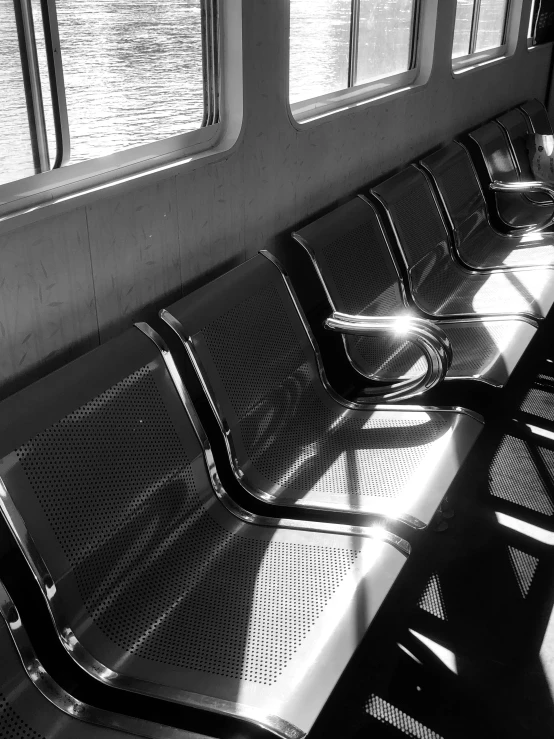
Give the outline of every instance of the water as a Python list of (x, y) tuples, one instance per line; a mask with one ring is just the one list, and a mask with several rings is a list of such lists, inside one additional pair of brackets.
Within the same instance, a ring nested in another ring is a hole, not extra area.
[[(57, 0), (58, 16), (71, 140), (71, 163), (77, 163), (169, 137), (200, 127), (203, 115), (203, 96), (200, 0)], [(296, 102), (347, 87), (351, 0), (291, 0), (290, 100)], [(0, 0), (0, 184), (33, 174), (36, 170), (32, 155), (26, 100), (21, 70), (14, 5), (19, 0)], [(357, 83), (406, 70), (409, 66), (410, 32), (415, 0), (361, 0), (360, 52)], [(45, 62), (39, 0), (32, 0), (39, 56), (50, 153), (52, 161), (55, 153), (49, 83)], [(498, 39), (498, 28), (507, 0), (482, 0), (484, 31), (479, 44)], [(459, 0), (461, 14), (470, 15), (472, 0)]]
[[(57, 6), (71, 142), (71, 164), (170, 137), (200, 127), (203, 115), (202, 54), (200, 0), (57, 0)], [(0, 0), (0, 92), (3, 102), (0, 118), (0, 183), (34, 173), (29, 137), (25, 97), (20, 64), (13, 0)], [(51, 158), (54, 159), (55, 145), (48, 79), (43, 48), (39, 0), (33, 0), (36, 33), (41, 63), (41, 75)]]

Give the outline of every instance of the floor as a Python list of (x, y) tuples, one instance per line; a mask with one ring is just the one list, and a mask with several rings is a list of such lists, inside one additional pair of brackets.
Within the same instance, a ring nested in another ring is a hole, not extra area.
[(429, 532), (412, 554), (411, 568), (404, 580), (404, 590), (412, 592), (401, 601), (386, 604), (385, 613), (371, 641), (363, 645), (366, 660), (377, 650), (383, 669), (365, 664), (363, 655), (347, 672), (309, 738), (416, 737), (422, 739), (470, 737), (536, 738), (554, 737), (554, 342), (551, 327), (545, 324), (536, 338), (533, 355), (527, 358), (501, 396), (485, 408), (486, 426), (449, 496), (448, 529)]

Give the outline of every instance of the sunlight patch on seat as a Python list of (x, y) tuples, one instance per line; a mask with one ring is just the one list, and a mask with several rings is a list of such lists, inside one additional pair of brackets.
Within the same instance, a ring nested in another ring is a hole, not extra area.
[(499, 524), (518, 532), (535, 540), (550, 546), (554, 546), (554, 532), (548, 530), (534, 525), (503, 513), (495, 512), (496, 519)]
[(535, 557), (511, 546), (508, 546), (508, 551), (513, 572), (514, 572), (522, 597), (526, 599), (534, 576), (539, 562), (538, 558)]
[(539, 241), (544, 241), (544, 235), (538, 232), (533, 231), (529, 233), (522, 235), (520, 239), (520, 243), (525, 243)]

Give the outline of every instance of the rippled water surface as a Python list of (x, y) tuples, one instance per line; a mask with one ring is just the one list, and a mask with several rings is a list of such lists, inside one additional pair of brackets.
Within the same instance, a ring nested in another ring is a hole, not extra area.
[[(200, 0), (57, 0), (58, 16), (71, 140), (71, 164), (166, 138), (200, 127), (203, 114), (202, 59)], [(291, 0), (290, 100), (294, 102), (347, 87), (351, 0)], [(0, 0), (0, 184), (35, 173), (29, 130), (26, 96), (22, 77), (15, 10), (20, 0)], [(409, 67), (410, 30), (414, 0), (361, 0), (359, 82), (402, 71)], [(49, 85), (45, 62), (39, 0), (32, 0), (51, 158), (55, 155)], [(508, 0), (482, 0), (484, 30), (497, 44), (496, 17), (503, 12)], [(472, 0), (459, 0), (459, 30), (463, 34), (471, 15)]]

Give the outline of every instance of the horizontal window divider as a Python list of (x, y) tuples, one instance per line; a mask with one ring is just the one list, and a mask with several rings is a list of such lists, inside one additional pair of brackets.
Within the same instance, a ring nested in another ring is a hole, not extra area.
[(0, 218), (16, 216), (19, 212), (49, 204), (54, 200), (65, 199), (96, 189), (106, 189), (123, 181), (145, 176), (154, 172), (180, 166), (203, 152), (209, 153), (218, 145), (224, 127), (219, 123), (150, 144), (150, 156), (144, 157), (143, 147), (139, 146), (114, 154), (94, 159), (67, 167), (20, 179), (0, 186)]
[(507, 44), (492, 49), (463, 56), (464, 57), (456, 57), (452, 59), (452, 68), (454, 73), (466, 71), (476, 66), (504, 58), (507, 58)]
[(290, 104), (291, 113), (297, 122), (301, 123), (316, 117), (361, 104), (370, 102), (392, 92), (401, 91), (416, 83), (419, 75), (419, 69), (415, 68), (398, 74), (377, 79), (367, 83)]

